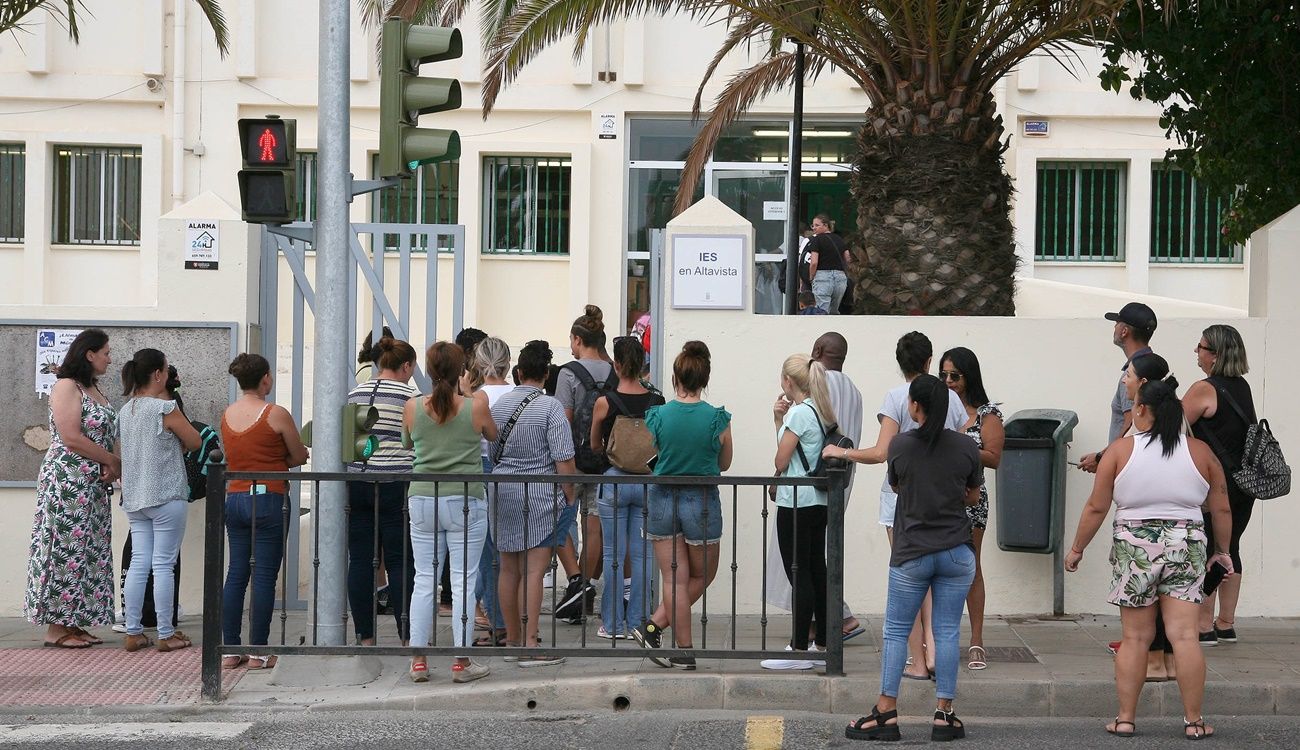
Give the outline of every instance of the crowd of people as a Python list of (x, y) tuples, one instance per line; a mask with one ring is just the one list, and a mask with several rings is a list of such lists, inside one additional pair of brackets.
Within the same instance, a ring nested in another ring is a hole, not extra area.
[[(423, 363), (432, 388), (423, 394), (410, 384), (419, 358), (413, 346), (386, 334), (363, 345), (358, 383), (347, 400), (377, 409), (375, 453), (349, 465), (348, 596), (357, 640), (375, 643), (376, 561), (381, 561), (387, 599), (403, 644), (428, 647), (439, 611), (450, 618), (454, 648), (452, 681), (469, 682), (489, 675), (489, 667), (471, 658), (475, 646), (537, 646), (545, 576), (557, 561), (569, 577), (554, 617), (580, 622), (603, 579), (598, 636), (633, 639), (661, 667), (694, 670), (691, 610), (717, 574), (724, 523), (718, 487), (706, 484), (520, 483), (511, 474), (719, 476), (733, 463), (732, 415), (705, 400), (713, 363), (705, 342), (688, 341), (672, 362), (671, 394), (662, 394), (645, 379), (645, 350), (639, 337), (616, 337), (609, 355), (602, 311), (589, 305), (570, 328), (570, 363), (558, 368), (548, 342), (530, 341), (514, 357), (506, 342), (472, 329), (428, 347)], [(1126, 361), (1111, 405), (1110, 443), (1077, 463), (1097, 476), (1065, 564), (1073, 572), (1114, 503), (1112, 603), (1120, 608), (1124, 638), (1114, 644), (1119, 711), (1106, 731), (1130, 736), (1143, 681), (1178, 679), (1189, 739), (1214, 734), (1200, 714), (1206, 672), (1201, 647), (1237, 640), (1234, 621), (1241, 580), (1240, 540), (1255, 501), (1231, 481), (1255, 416), (1244, 343), (1232, 326), (1210, 325), (1194, 347), (1203, 374), (1180, 399), (1168, 362), (1150, 349), (1157, 318), (1147, 305), (1132, 303), (1107, 316)], [(877, 512), (890, 544), (881, 689), (869, 713), (845, 729), (850, 739), (898, 739), (898, 691), (902, 679), (935, 680), (934, 740), (964, 737), (964, 725), (954, 712), (963, 611), (969, 614), (968, 670), (988, 668), (983, 639), (985, 597), (980, 553), (990, 511), (985, 472), (1001, 465), (1005, 440), (1002, 411), (985, 390), (979, 358), (964, 346), (942, 352), (935, 377), (933, 344), (919, 331), (901, 336), (894, 350), (902, 381), (882, 397), (873, 445), (862, 443), (863, 396), (842, 369), (849, 352), (844, 336), (831, 332), (784, 360), (776, 379), (781, 390), (772, 407), (775, 473), (790, 478), (810, 477), (826, 458), (888, 466)], [(134, 543), (123, 593), (127, 652), (155, 645), (142, 631), (143, 591), (151, 573), (160, 652), (186, 648), (191, 641), (174, 626), (174, 576), (190, 493), (185, 456), (201, 439), (178, 403), (166, 354), (151, 348), (137, 351), (121, 372), (127, 403), (115, 411), (97, 384), (113, 361), (106, 333), (88, 329), (72, 343), (50, 398), (51, 445), (40, 474), (24, 612), (46, 628), (46, 646), (79, 649), (102, 643), (87, 629), (112, 623), (114, 602), (109, 538), (111, 494), (118, 482)], [(766, 670), (807, 670), (819, 665), (832, 626), (850, 640), (864, 630), (849, 608), (826, 610), (827, 494), (816, 487), (776, 486), (768, 600), (793, 612), (787, 658), (764, 660)], [(285, 482), (231, 481), (224, 497), (230, 556), (223, 596), (223, 642), (242, 643), (243, 601), (251, 585), (248, 643), (266, 645), (288, 518)], [(277, 472), (305, 464), (309, 456), (290, 413), (267, 400), (274, 386), (270, 363), (257, 354), (240, 354), (228, 367), (241, 392), (220, 418), (221, 443), (231, 472)], [(490, 475), (491, 482), (365, 481), (364, 473)], [(223, 667), (270, 668), (276, 657), (226, 656)], [(522, 668), (557, 665), (565, 658), (538, 654), (505, 658)], [(408, 673), (416, 683), (430, 679), (427, 658), (416, 656)], [(1207, 566), (1217, 566), (1224, 579), (1215, 592), (1203, 591)], [(674, 655), (659, 655), (667, 632)]]

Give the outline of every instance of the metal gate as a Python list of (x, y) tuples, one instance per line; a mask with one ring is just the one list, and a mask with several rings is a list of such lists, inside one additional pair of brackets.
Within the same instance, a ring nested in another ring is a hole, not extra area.
[[(303, 424), (307, 357), (305, 351), (306, 314), (319, 304), (343, 304), (354, 313), (348, 331), (349, 351), (357, 351), (360, 331), (370, 329), (375, 340), (386, 324), (398, 339), (410, 341), (418, 352), (437, 338), (439, 318), (439, 261), (450, 258), (452, 265), (450, 311), (452, 335), (462, 329), (464, 320), (465, 230), (463, 225), (434, 224), (352, 223), (349, 272), (346, 290), (316, 290), (308, 270), (315, 225), (311, 222), (300, 222), (279, 226), (264, 226), (261, 245), (259, 310), (261, 354), (278, 370), (279, 346), (280, 294), (280, 257), (293, 275), (288, 310), (292, 317), (288, 408), (297, 424)], [(287, 608), (306, 609), (306, 602), (298, 597), (299, 579), (300, 517), (312, 507), (302, 483), (291, 482), (289, 503), (298, 510), (291, 514), (285, 551)], [(423, 295), (425, 311), (422, 322), (412, 318), (412, 295)], [(358, 303), (362, 281), (371, 299), (368, 321)], [(422, 390), (428, 390), (429, 381), (417, 362), (415, 381)], [(397, 260), (397, 278), (387, 278), (386, 267), (393, 258)], [(425, 271), (418, 279), (413, 270), (413, 261), (423, 258)]]

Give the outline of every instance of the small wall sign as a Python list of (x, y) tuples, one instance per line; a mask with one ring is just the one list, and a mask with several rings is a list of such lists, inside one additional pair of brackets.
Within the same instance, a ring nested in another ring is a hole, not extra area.
[(199, 220), (188, 220), (186, 224), (184, 258), (184, 268), (192, 270), (218, 270), (219, 256), (219, 229), (217, 221)]
[(744, 295), (746, 251), (746, 237), (741, 235), (679, 235), (672, 238), (672, 307), (679, 309), (744, 309)]
[(1044, 119), (1035, 119), (1033, 120), (1023, 120), (1023, 135), (1027, 137), (1049, 137), (1049, 121)]

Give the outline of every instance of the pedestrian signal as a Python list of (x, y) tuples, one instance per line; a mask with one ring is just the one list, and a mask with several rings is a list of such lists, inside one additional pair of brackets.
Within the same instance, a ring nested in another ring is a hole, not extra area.
[(291, 222), (296, 218), (297, 207), (296, 121), (270, 116), (263, 118), (238, 119), (242, 159), (242, 167), (238, 175), (242, 216), (245, 222), (256, 223), (281, 224)]

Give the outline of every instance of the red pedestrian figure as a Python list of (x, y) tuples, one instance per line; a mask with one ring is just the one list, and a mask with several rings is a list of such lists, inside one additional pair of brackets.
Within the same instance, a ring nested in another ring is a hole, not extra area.
[(275, 136), (270, 128), (266, 128), (258, 140), (258, 144), (261, 148), (260, 161), (267, 162), (275, 161), (274, 149), (277, 143)]

